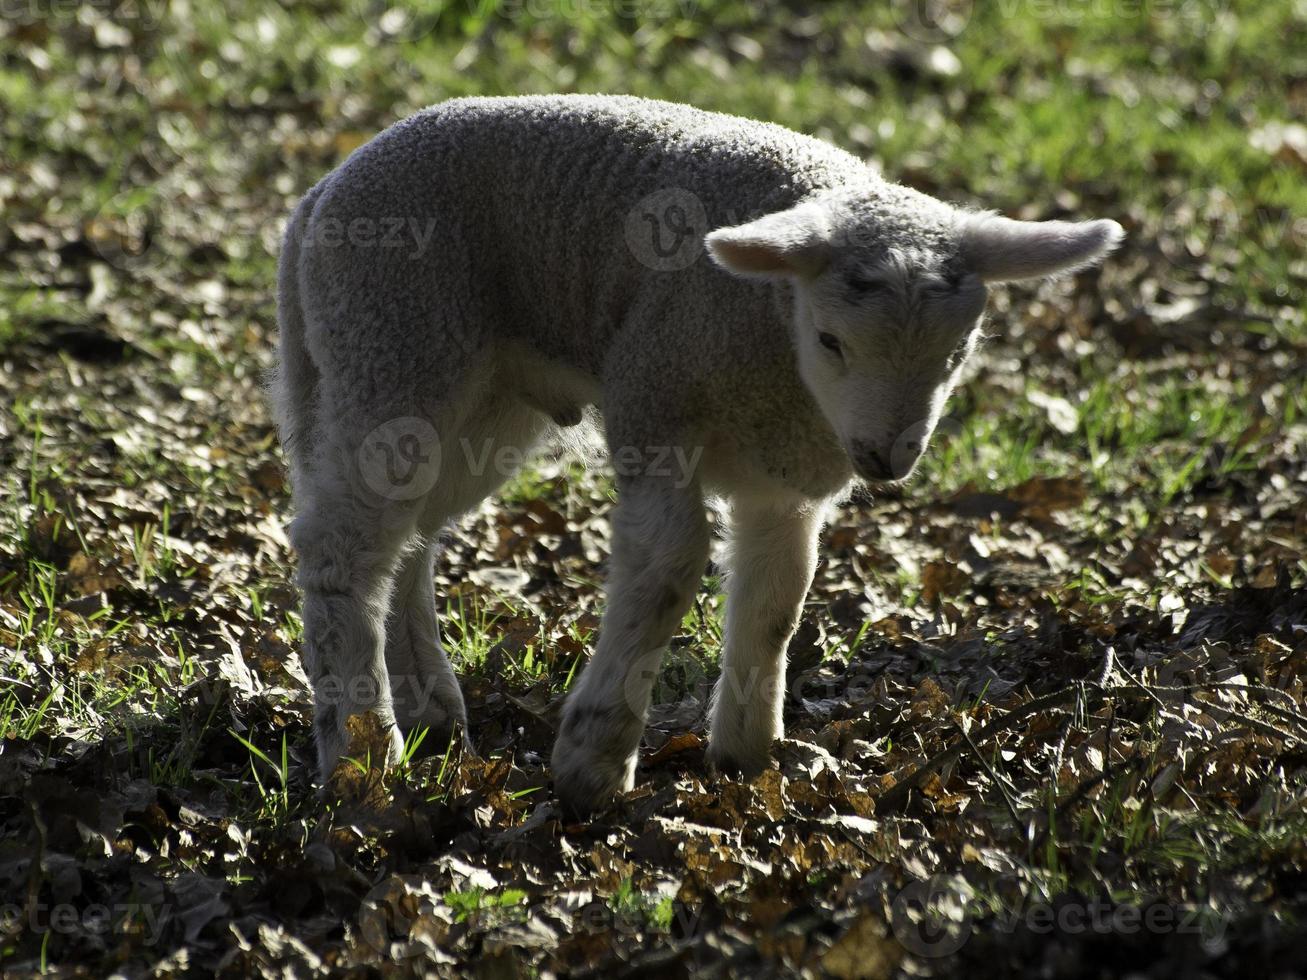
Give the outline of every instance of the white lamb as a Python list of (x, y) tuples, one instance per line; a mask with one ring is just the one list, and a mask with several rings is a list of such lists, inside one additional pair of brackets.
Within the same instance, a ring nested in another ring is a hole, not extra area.
[(440, 529), (495, 491), (527, 449), (586, 414), (601, 418), (618, 487), (604, 617), (596, 651), (567, 700), (553, 758), (555, 787), (566, 806), (584, 813), (633, 783), (639, 743), (659, 661), (701, 582), (709, 547), (704, 494), (728, 500), (732, 522), (725, 649), (710, 718), (709, 761), (749, 777), (763, 769), (782, 726), (785, 651), (813, 573), (823, 515), (859, 478), (874, 485), (904, 479), (924, 449), (977, 335), (989, 283), (1048, 276), (1096, 263), (1123, 237), (1115, 221), (1031, 223), (963, 211), (882, 179), (857, 158), (820, 141), (768, 124), (628, 96), (457, 99), (422, 111), (377, 136), (308, 193), (290, 222), (279, 269), (280, 360), (274, 398), (298, 511), (291, 530), (304, 597), (305, 662), (315, 687), (315, 733), (324, 777), (347, 748), (347, 717), (372, 710), (391, 731), (392, 755), (402, 750), (402, 731), (430, 725), (436, 739), (467, 722), (458, 682), (439, 640), (431, 570)]

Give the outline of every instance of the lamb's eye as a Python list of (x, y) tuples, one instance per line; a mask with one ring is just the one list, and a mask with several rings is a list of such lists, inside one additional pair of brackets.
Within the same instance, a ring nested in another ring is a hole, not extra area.
[(842, 347), (839, 340), (833, 335), (826, 332), (822, 332), (818, 334), (818, 339), (821, 345), (835, 354), (842, 357)]

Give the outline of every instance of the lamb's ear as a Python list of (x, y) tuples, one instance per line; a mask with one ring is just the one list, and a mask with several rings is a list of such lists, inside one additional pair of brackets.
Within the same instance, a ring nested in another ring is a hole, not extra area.
[(705, 242), (714, 261), (726, 270), (742, 276), (771, 277), (811, 277), (820, 273), (829, 262), (831, 253), (830, 233), (821, 208), (810, 205), (800, 205), (785, 211), (774, 213), (743, 225), (717, 229), (706, 236)]
[(1124, 229), (1112, 219), (1081, 222), (1047, 221), (1037, 222), (1015, 220), (991, 214), (968, 215), (962, 224), (960, 249), (963, 266), (987, 282), (1001, 282), (1046, 277), (1083, 268), (1095, 264), (1119, 245), (1124, 237)]

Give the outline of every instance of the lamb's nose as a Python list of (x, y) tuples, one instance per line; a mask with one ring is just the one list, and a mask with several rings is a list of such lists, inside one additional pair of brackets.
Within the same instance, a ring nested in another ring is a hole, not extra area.
[(893, 474), (883, 454), (868, 443), (861, 440), (854, 440), (852, 445), (854, 461), (858, 470), (865, 476), (877, 479), (891, 479)]

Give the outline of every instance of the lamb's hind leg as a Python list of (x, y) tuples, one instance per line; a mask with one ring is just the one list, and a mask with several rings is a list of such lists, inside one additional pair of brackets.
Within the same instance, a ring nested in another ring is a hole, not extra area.
[(421, 749), (423, 753), (443, 750), (455, 729), (462, 729), (466, 738), (466, 709), (457, 677), (441, 643), (434, 596), (433, 566), (438, 550), (438, 535), (432, 534), (403, 560), (391, 598), (391, 609), (386, 622), (385, 657), (396, 719), (400, 729), (408, 735), (421, 728), (427, 729)]
[(303, 590), (304, 662), (314, 689), (316, 737), (320, 777), (325, 781), (350, 746), (349, 717), (374, 712), (386, 733), (385, 759), (373, 759), (373, 763), (395, 762), (402, 752), (403, 740), (399, 732), (383, 652), (385, 620), (389, 590), (397, 561), (412, 533), (411, 509), (378, 507), (355, 492), (342, 491), (314, 495), (291, 525), (291, 537), (299, 557), (299, 583)]
[(548, 426), (544, 415), (503, 392), (492, 391), (468, 406), (458, 430), (443, 441), (439, 479), (425, 501), (420, 524), (426, 536), (423, 546), (406, 556), (396, 581), (386, 626), (386, 663), (398, 726), (406, 732), (423, 727), (429, 728), (422, 747), (427, 751), (443, 751), (454, 728), (462, 726), (466, 738), (467, 715), (458, 680), (440, 641), (432, 573), (442, 526), (487, 498), (515, 471), (515, 463), (526, 458)]

